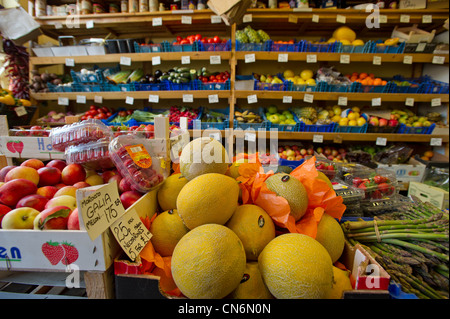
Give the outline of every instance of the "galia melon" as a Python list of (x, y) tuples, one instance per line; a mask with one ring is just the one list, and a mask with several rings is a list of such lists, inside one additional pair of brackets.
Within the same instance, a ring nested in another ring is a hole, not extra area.
[(226, 175), (214, 173), (210, 173), (201, 175), (190, 181), (183, 187), (178, 196), (177, 201), (177, 207), (178, 213), (186, 226), (191, 229), (201, 225), (210, 223), (225, 224), (235, 211), (238, 205), (239, 189), (240, 189), (236, 180)]
[(213, 138), (207, 137), (202, 137), (193, 140), (184, 147), (180, 156), (180, 172), (187, 180), (191, 180), (200, 175), (210, 173), (214, 173), (225, 174), (228, 168), (229, 161), (227, 152), (221, 143)]
[(157, 216), (152, 223), (150, 227), (150, 231), (153, 236), (151, 238), (151, 242), (156, 252), (163, 256), (171, 256), (175, 247), (178, 242), (183, 236), (189, 232), (189, 230), (184, 224), (177, 212), (177, 210), (170, 210), (162, 213)]
[(176, 209), (176, 200), (180, 191), (188, 181), (187, 179), (183, 177), (179, 172), (170, 176), (166, 179), (158, 191), (157, 196), (158, 201), (159, 205), (163, 211), (167, 211), (172, 209)]
[(228, 297), (234, 299), (272, 299), (274, 298), (264, 283), (259, 269), (257, 261), (247, 262), (244, 275), (239, 285)]
[(275, 236), (275, 227), (271, 218), (263, 209), (258, 206), (249, 204), (238, 206), (230, 219), (225, 225), (235, 232), (242, 242), (246, 253), (247, 260), (256, 260), (263, 249)]
[(279, 196), (285, 198), (289, 204), (291, 210), (290, 213), (294, 218), (297, 222), (305, 214), (308, 206), (308, 196), (305, 188), (301, 182), (297, 179), (288, 174), (284, 173), (277, 173), (267, 178), (265, 182), (268, 188)]
[(171, 261), (171, 269), (173, 278), (177, 286), (186, 297), (193, 299), (217, 299), (225, 297), (237, 288), (244, 274), (246, 265), (246, 260), (244, 248), (240, 240), (234, 232), (225, 226), (216, 224), (206, 224), (193, 229), (180, 240), (174, 250)]
[(344, 249), (345, 241), (345, 237), (342, 229), (336, 219), (325, 213), (318, 225), (316, 237), (317, 241), (322, 244), (328, 252), (331, 258), (334, 264), (340, 257)]
[(333, 267), (330, 256), (324, 247), (318, 242), (312, 238), (306, 235), (295, 233), (289, 233), (278, 236), (267, 245), (261, 253), (258, 259), (259, 266), (264, 282), (273, 296), (279, 299), (317, 299), (326, 298), (330, 293), (333, 283)]

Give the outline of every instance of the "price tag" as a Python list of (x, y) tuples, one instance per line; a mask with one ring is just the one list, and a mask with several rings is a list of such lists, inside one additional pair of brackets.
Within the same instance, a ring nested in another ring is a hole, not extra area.
[(86, 22), (86, 29), (90, 29), (94, 28), (94, 22), (93, 20), (89, 20), (87, 21)]
[(382, 57), (380, 56), (374, 56), (373, 59), (373, 64), (376, 65), (381, 65), (382, 63)]
[(129, 105), (133, 105), (134, 103), (134, 98), (129, 96), (127, 96), (125, 102), (125, 103)]
[(86, 102), (86, 96), (82, 95), (77, 95), (76, 98), (76, 102), (81, 104), (85, 104)]
[(66, 97), (58, 97), (58, 105), (67, 105), (65, 106), (69, 105), (69, 99)]
[(255, 142), (256, 140), (256, 134), (254, 133), (245, 132), (244, 136), (244, 140), (251, 142)]
[(154, 103), (159, 103), (159, 95), (149, 95), (149, 102)]
[(221, 64), (221, 57), (220, 55), (218, 56), (210, 56), (210, 64)]
[(343, 140), (342, 136), (338, 135), (337, 135), (333, 138), (333, 142), (338, 144), (342, 144)]
[(431, 100), (431, 105), (432, 107), (441, 106), (441, 98), (435, 98)]
[(423, 15), (422, 18), (422, 23), (426, 24), (427, 23), (432, 23), (432, 15)]
[(288, 62), (288, 54), (278, 54), (278, 62)]
[(372, 101), (372, 106), (381, 106), (381, 98), (373, 98)]
[(190, 56), (182, 56), (181, 61), (182, 64), (189, 64), (191, 63), (190, 58)]
[(213, 94), (215, 95), (210, 95), (208, 96), (208, 100), (210, 104), (213, 103), (217, 103), (219, 102), (219, 98), (217, 94)]
[(346, 97), (339, 97), (338, 100), (338, 105), (341, 106), (347, 106), (348, 102), (348, 98)]
[(15, 107), (14, 110), (18, 117), (20, 117), (28, 114), (24, 106), (17, 106), (19, 107)]
[(123, 56), (121, 57), (120, 58), (120, 63), (121, 65), (130, 66), (131, 64), (131, 59), (132, 58)]
[(94, 240), (126, 213), (119, 196), (117, 185), (114, 183), (108, 183), (104, 185), (83, 188), (77, 190), (76, 195), (77, 206), (79, 211), (81, 214), (83, 224), (91, 240)]
[(255, 54), (253, 53), (251, 54), (246, 54), (245, 57), (245, 63), (252, 63), (256, 61)]
[(252, 22), (252, 14), (245, 14), (243, 17), (243, 23), (248, 23)]
[(101, 96), (94, 96), (94, 102), (97, 103), (102, 103), (103, 101), (103, 97)]
[(310, 94), (305, 94), (303, 100), (304, 102), (309, 103), (313, 103), (314, 97), (314, 95)]
[(442, 138), (431, 138), (430, 141), (430, 145), (433, 146), (442, 146)]
[(161, 63), (161, 57), (159, 56), (154, 56), (156, 57), (152, 57), (152, 65), (160, 65)]
[(400, 16), (400, 22), (403, 23), (409, 23), (410, 21), (410, 15), (402, 14)]
[(54, 26), (56, 30), (57, 29), (62, 29), (63, 28), (63, 24), (59, 22), (55, 22)]
[(434, 56), (432, 62), (434, 64), (441, 64), (441, 65), (445, 63), (445, 57), (441, 56)]
[(192, 17), (190, 16), (182, 16), (181, 19), (181, 23), (184, 24), (192, 24)]
[(382, 23), (387, 23), (388, 21), (388, 16), (386, 15), (380, 15), (379, 17), (379, 21), (380, 25)]
[(350, 64), (350, 55), (341, 55), (340, 58), (340, 63), (343, 64)]
[(283, 96), (283, 103), (292, 103), (293, 99), (292, 96)]
[(247, 96), (247, 101), (249, 104), (253, 104), (258, 102), (257, 95), (255, 94), (256, 95), (251, 95)]
[(319, 23), (320, 18), (319, 17), (321, 16), (314, 14), (312, 16), (312, 22), (317, 23)]
[(222, 23), (222, 19), (221, 16), (216, 15), (212, 15), (211, 18), (211, 24), (217, 24)]
[(220, 133), (211, 133), (210, 132), (209, 137), (219, 141), (221, 141), (221, 138)]
[(410, 107), (414, 106), (414, 102), (415, 102), (414, 98), (406, 98), (405, 104), (406, 106), (410, 106)]
[(298, 20), (298, 17), (292, 14), (289, 14), (288, 18), (288, 22), (290, 23), (297, 24)]
[(308, 54), (306, 58), (306, 62), (309, 63), (317, 63), (317, 55), (313, 54)]
[(183, 95), (182, 99), (184, 103), (193, 103), (194, 99), (192, 94), (183, 94)]
[(376, 141), (376, 145), (379, 146), (386, 146), (387, 144), (387, 138), (377, 137)]
[(70, 58), (66, 58), (65, 61), (65, 65), (68, 67), (74, 67), (75, 65), (74, 59)]
[(323, 135), (313, 135), (313, 143), (323, 143)]
[(110, 226), (110, 228), (117, 241), (129, 258), (134, 262), (141, 252), (151, 239), (152, 235), (149, 230), (145, 227), (135, 209), (131, 209)]
[(155, 17), (157, 18), (153, 18), (152, 21), (152, 26), (156, 27), (157, 26), (162, 26), (163, 23), (162, 18), (163, 17)]
[(336, 22), (345, 24), (346, 22), (346, 16), (342, 15), (337, 15), (336, 18)]
[(405, 64), (412, 64), (413, 62), (413, 56), (406, 55), (405, 57), (404, 55), (403, 62)]

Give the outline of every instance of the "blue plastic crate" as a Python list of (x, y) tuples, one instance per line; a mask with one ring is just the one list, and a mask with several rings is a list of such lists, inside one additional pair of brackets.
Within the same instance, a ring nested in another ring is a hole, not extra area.
[(343, 84), (330, 84), (324, 81), (318, 81), (315, 87), (315, 92), (340, 92), (342, 93), (349, 92), (351, 88), (351, 83)]
[(162, 42), (163, 52), (195, 52), (199, 51), (199, 45), (197, 41), (191, 44), (174, 44), (166, 41)]
[(97, 66), (93, 66), (93, 72), (95, 73), (89, 74), (83, 74), (81, 71), (77, 72), (70, 70), (70, 73), (74, 83), (104, 83), (106, 82), (105, 78), (107, 77), (105, 76), (111, 75), (120, 71), (120, 65), (115, 66), (117, 67), (104, 68), (100, 68)]
[(278, 161), (278, 165), (281, 166), (287, 166), (293, 169), (294, 169), (301, 165), (306, 160), (302, 159), (297, 161), (298, 160), (295, 160), (293, 161), (281, 158)]
[(389, 82), (385, 85), (362, 85), (361, 83), (357, 82), (353, 82), (351, 86), (350, 87), (350, 92), (353, 93), (390, 93), (393, 88), (393, 83)]
[(102, 91), (102, 87), (101, 84), (93, 83), (73, 83), (73, 91), (76, 92), (100, 92)]
[(391, 281), (388, 288), (389, 293), (391, 298), (394, 299), (419, 299), (415, 294), (407, 293), (403, 292), (400, 284)]
[(371, 45), (369, 53), (388, 54), (401, 54), (404, 52), (405, 46), (405, 42), (399, 43), (395, 45), (377, 45), (383, 43), (383, 41), (379, 40), (378, 41), (372, 42)]
[(335, 123), (326, 124), (322, 125), (316, 124), (304, 124), (306, 123), (300, 121), (300, 125), (299, 132), (315, 132), (330, 133), (334, 131)]
[(140, 44), (136, 42), (134, 42), (134, 46), (136, 54), (137, 53), (156, 53), (163, 52), (163, 46), (161, 43), (151, 44)]
[[(229, 114), (229, 110), (228, 108), (226, 109), (214, 109), (214, 112), (223, 113), (226, 117), (222, 122), (209, 122), (201, 121), (201, 129), (203, 130), (210, 129), (214, 129), (223, 130), (229, 128), (230, 128)], [(203, 112), (200, 118), (200, 120), (204, 116)], [(208, 111), (204, 111), (205, 113)]]
[(368, 40), (365, 44), (361, 46), (347, 45), (341, 45), (338, 52), (341, 53), (370, 53), (371, 48), (372, 44), (372, 41)]
[(312, 43), (309, 41), (305, 41), (302, 47), (302, 51), (300, 52), (322, 53), (332, 53), (339, 52), (341, 48), (341, 43), (336, 41), (337, 42), (327, 43)]
[(316, 92), (317, 88), (316, 90), (317, 85), (314, 86), (298, 84), (294, 84), (293, 82), (289, 81), (285, 81), (286, 85), (286, 91), (303, 92)]
[(198, 43), (198, 51), (214, 52), (221, 51), (231, 51), (231, 40), (227, 40), (225, 43), (204, 43), (200, 41)]
[(296, 122), (296, 124), (279, 124), (273, 123), (271, 122), (267, 119), (265, 110), (263, 110), (259, 112), (262, 113), (264, 121), (270, 122), (269, 123), (270, 130), (271, 129), (277, 129), (278, 131), (285, 132), (299, 132), (300, 126), (299, 120), (298, 119), (294, 112), (293, 112), (289, 110), (289, 112), (293, 115), (294, 119)]
[(193, 80), (187, 83), (176, 83), (169, 81), (164, 81), (162, 82), (167, 82), (169, 86), (169, 90), (176, 91), (180, 91), (184, 90), (188, 91), (193, 90), (199, 90), (201, 85), (201, 81), (197, 80)]
[(102, 83), (101, 86), (102, 91), (109, 92), (130, 92), (135, 90), (134, 85), (133, 83), (127, 84), (118, 84)]
[[(262, 129), (268, 131), (270, 130), (270, 122), (264, 120), (264, 116), (263, 108), (259, 107), (257, 111), (253, 111), (262, 117), (263, 121), (260, 123), (246, 123), (238, 122), (235, 118), (233, 122), (233, 127), (234, 129), (238, 128), (244, 130), (251, 128), (257, 131), (258, 129)], [(235, 111), (244, 112), (240, 109), (236, 109)]]
[(230, 90), (230, 81), (228, 78), (228, 80), (222, 83), (220, 82), (203, 82), (199, 83), (199, 90)]
[(284, 83), (273, 83), (275, 84), (270, 83), (266, 83), (258, 81), (255, 78), (254, 86), (254, 90), (257, 91), (287, 91), (288, 86), (289, 84), (285, 81), (282, 82)]
[(338, 125), (336, 124), (334, 128), (334, 132), (339, 133), (366, 133), (368, 128), (368, 124), (366, 122), (364, 125), (360, 126), (344, 126)]
[(241, 43), (240, 41), (236, 40), (236, 51), (254, 51), (258, 52), (265, 51), (267, 52), (270, 51), (270, 40), (263, 43)]
[(442, 82), (440, 81), (433, 80), (431, 81), (423, 84), (423, 92), (420, 93), (431, 94), (449, 94), (449, 83)]
[(401, 123), (398, 129), (397, 133), (400, 134), (431, 134), (433, 131), (436, 125), (436, 124), (433, 123), (431, 126), (427, 127), (409, 127), (402, 123)]
[(73, 82), (71, 86), (57, 85), (55, 85), (51, 83), (47, 83), (47, 87), (49, 90), (49, 92), (54, 93), (72, 92), (76, 92), (76, 84), (74, 83)]
[(298, 51), (300, 47), (297, 43), (297, 41), (291, 44), (281, 43), (274, 43), (274, 41), (273, 40), (269, 40), (269, 50), (273, 52), (298, 52)]
[(145, 83), (133, 82), (135, 91), (165, 91), (169, 90), (168, 82), (167, 81), (163, 81), (159, 83)]

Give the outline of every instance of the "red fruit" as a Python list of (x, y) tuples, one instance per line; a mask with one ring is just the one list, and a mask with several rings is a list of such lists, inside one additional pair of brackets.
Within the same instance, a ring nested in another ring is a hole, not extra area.
[(0, 187), (0, 203), (10, 207), (15, 207), (18, 201), (22, 198), (28, 195), (35, 194), (37, 190), (36, 184), (28, 180), (24, 179), (16, 179), (8, 182), (4, 184)]
[(80, 230), (78, 208), (75, 208), (70, 214), (68, 220), (67, 226), (68, 230)]
[(71, 209), (65, 206), (56, 206), (44, 210), (37, 216), (39, 217), (38, 224), (39, 229), (43, 230), (44, 229), (48, 230), (49, 229), (67, 229), (67, 225), (69, 216), (71, 212)]
[(45, 208), (45, 206), (49, 199), (41, 195), (32, 194), (34, 195), (30, 195), (26, 196), (19, 200), (20, 201), (16, 204), (16, 208), (25, 207), (30, 207), (35, 209), (39, 211), (43, 211)]
[(67, 185), (73, 185), (78, 182), (84, 181), (86, 178), (86, 172), (84, 168), (79, 164), (68, 164), (63, 170), (61, 174), (61, 178), (63, 183)]
[(57, 242), (51, 242), (51, 241), (43, 244), (41, 249), (45, 257), (49, 260), (52, 265), (56, 265), (61, 261), (65, 254), (64, 248)]
[(391, 189), (391, 185), (390, 185), (386, 183), (381, 183), (379, 184), (378, 185), (378, 191), (379, 189), (382, 193), (386, 194), (389, 193)]
[(352, 182), (355, 187), (357, 187), (362, 183), (362, 179), (358, 177), (354, 177)]
[(1, 204), (0, 205), (0, 229), (1, 227), (1, 223), (3, 218), (8, 212), (12, 210), (11, 208), (5, 205)]
[(0, 182), (5, 182), (5, 177), (9, 171), (18, 166), (11, 165), (10, 166), (6, 166), (1, 169), (0, 172)]
[(46, 186), (53, 186), (61, 182), (61, 172), (58, 168), (52, 167), (43, 167), (37, 170), (37, 171), (39, 175), (39, 181), (38, 185), (39, 187)]
[(81, 188), (90, 187), (91, 185), (83, 181), (82, 182), (78, 182), (73, 185), (75, 187), (79, 189)]
[(19, 166), (25, 166), (33, 168), (37, 170), (45, 166), (44, 164), (41, 160), (37, 159), (29, 159), (25, 161)]
[(64, 265), (68, 265), (75, 262), (78, 258), (79, 254), (77, 249), (71, 244), (69, 243), (63, 242), (62, 245), (61, 245), (64, 250), (65, 254), (62, 260), (61, 261)]
[(382, 192), (378, 191), (380, 190), (376, 190), (371, 193), (371, 198), (374, 199), (382, 199), (383, 197)]
[(37, 189), (36, 194), (39, 195), (46, 197), (47, 199), (51, 199), (58, 190), (59, 189), (54, 186), (45, 186)]
[(120, 195), (120, 199), (125, 209), (129, 208), (131, 206), (138, 200), (139, 200), (142, 195), (142, 194), (136, 191), (129, 191), (125, 192)]
[(330, 165), (327, 166), (327, 170), (332, 170), (333, 171), (334, 170), (334, 166), (330, 164)]

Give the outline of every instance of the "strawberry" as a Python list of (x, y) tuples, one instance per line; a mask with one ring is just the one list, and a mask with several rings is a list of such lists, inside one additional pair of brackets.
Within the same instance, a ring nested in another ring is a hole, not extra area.
[(20, 154), (22, 153), (24, 146), (22, 141), (15, 141), (17, 142), (13, 142), (13, 146), (16, 151)]
[(371, 195), (371, 199), (382, 199), (383, 197), (382, 193), (378, 190), (376, 190), (372, 192)]
[(58, 264), (60, 260), (61, 261), (65, 254), (63, 247), (57, 242), (52, 242), (50, 241), (43, 244), (41, 249), (45, 257), (49, 260), (52, 265)]
[(65, 253), (65, 255), (61, 262), (65, 265), (68, 265), (74, 263), (78, 258), (79, 254), (77, 249), (72, 244), (65, 242), (63, 242), (62, 247)]
[(382, 176), (378, 175), (376, 175), (373, 179), (373, 181), (377, 184), (378, 184), (382, 183), (384, 178)]
[(378, 190), (379, 190), (383, 193), (385, 194), (390, 192), (391, 186), (389, 184), (385, 183), (382, 183), (378, 184)]
[(16, 149), (14, 147), (14, 142), (10, 141), (6, 144), (8, 150), (12, 153), (16, 153)]
[(353, 182), (352, 180), (354, 186), (357, 187), (362, 183), (362, 179), (358, 177), (353, 178)]

